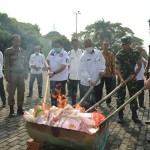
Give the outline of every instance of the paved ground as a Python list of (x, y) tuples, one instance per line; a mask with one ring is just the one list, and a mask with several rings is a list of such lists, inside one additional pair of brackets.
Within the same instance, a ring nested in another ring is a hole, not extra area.
[[(129, 108), (129, 106), (127, 106), (124, 112), (125, 112), (125, 116), (126, 122), (122, 125), (121, 125), (116, 122), (117, 118), (118, 117), (114, 117), (110, 122), (109, 129), (109, 134), (108, 141), (106, 145), (105, 150), (150, 150), (150, 126), (145, 125), (145, 120), (147, 120), (150, 116), (150, 112), (148, 98), (148, 91), (145, 91), (145, 104), (147, 107), (145, 110), (139, 109), (138, 113), (139, 115), (139, 119), (143, 120), (142, 121), (142, 124), (134, 124), (134, 122), (130, 119), (131, 117), (131, 112)], [(5, 108), (0, 108), (0, 150), (26, 150), (27, 148), (26, 141), (30, 138), (26, 130), (26, 121), (22, 118), (24, 117), (18, 116), (16, 114), (15, 118), (11, 119), (7, 117), (9, 112), (9, 108), (8, 106)], [(25, 110), (29, 110), (29, 109), (34, 107), (35, 105), (36, 104), (42, 102), (40, 101), (42, 100), (37, 98), (37, 86), (35, 83), (34, 94), (34, 95), (31, 100), (31, 98), (26, 98), (28, 94), (28, 81), (26, 81), (26, 82), (25, 105), (24, 106)], [(116, 107), (115, 97), (113, 97), (112, 100), (112, 105), (111, 109), (107, 107), (105, 103), (103, 103), (100, 109), (102, 113), (106, 115), (106, 116), (114, 111)], [(58, 147), (53, 146), (49, 146), (49, 149), (49, 150), (58, 150)], [(44, 150), (48, 149), (48, 148), (43, 148)], [(45, 77), (44, 80), (45, 82)], [(0, 104), (1, 106), (1, 101)]]

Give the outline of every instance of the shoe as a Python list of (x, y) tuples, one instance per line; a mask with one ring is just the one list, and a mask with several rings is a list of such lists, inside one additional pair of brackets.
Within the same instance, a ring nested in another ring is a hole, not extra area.
[(32, 97), (31, 95), (28, 95), (27, 98)]
[(134, 122), (135, 123), (141, 124), (141, 121), (137, 118), (132, 118), (132, 119)]
[(14, 118), (15, 116), (14, 112), (10, 112), (8, 117), (10, 118)]
[(43, 98), (42, 94), (41, 96), (40, 94), (39, 98)]
[(142, 105), (139, 107), (145, 109), (146, 107)]
[(148, 120), (146, 121), (144, 122), (149, 125), (150, 124), (150, 120)]
[(18, 106), (17, 114), (19, 115), (23, 115), (24, 114), (24, 110), (23, 110), (22, 106)]
[(117, 122), (121, 124), (125, 123), (124, 122), (124, 118), (121, 118), (119, 116)]
[(6, 107), (6, 102), (3, 102), (2, 108)]
[(8, 117), (11, 118), (13, 118), (15, 116), (14, 111), (14, 106), (12, 105), (10, 105), (10, 112)]
[(109, 102), (107, 105), (110, 109), (111, 105)]

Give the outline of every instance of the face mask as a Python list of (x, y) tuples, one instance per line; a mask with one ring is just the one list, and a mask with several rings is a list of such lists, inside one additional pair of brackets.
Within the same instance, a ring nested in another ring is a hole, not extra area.
[(93, 47), (87, 47), (89, 48), (85, 48), (85, 50), (87, 53), (91, 53), (93, 51)]
[(56, 53), (60, 53), (62, 49), (63, 48), (54, 48), (54, 49)]
[(39, 55), (39, 52), (35, 52), (36, 55)]

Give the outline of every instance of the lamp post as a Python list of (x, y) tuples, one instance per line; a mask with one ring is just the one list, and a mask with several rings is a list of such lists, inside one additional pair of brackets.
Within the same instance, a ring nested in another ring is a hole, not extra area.
[(76, 16), (76, 35), (77, 33), (77, 25), (78, 21), (77, 23), (78, 19), (78, 15), (81, 14), (80, 11), (75, 12), (74, 13)]

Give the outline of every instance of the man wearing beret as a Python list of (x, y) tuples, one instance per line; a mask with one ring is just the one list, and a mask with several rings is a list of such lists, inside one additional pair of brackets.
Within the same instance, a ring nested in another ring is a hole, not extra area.
[[(136, 92), (136, 76), (139, 72), (141, 68), (142, 64), (141, 62), (142, 62), (141, 58), (138, 52), (134, 50), (130, 47), (131, 43), (131, 38), (126, 36), (121, 39), (122, 44), (122, 48), (117, 54), (115, 59), (116, 67), (116, 73), (118, 77), (118, 84), (123, 83), (124, 83), (126, 79), (130, 76), (130, 81), (125, 84), (127, 85), (122, 86), (118, 91), (117, 108), (124, 104), (125, 97), (126, 93), (126, 86), (127, 86), (129, 93), (130, 97), (132, 97)], [(130, 104), (130, 108), (132, 112), (132, 120), (136, 123), (140, 123), (140, 120), (138, 119), (137, 112), (138, 107), (136, 98), (135, 101), (134, 99)], [(124, 117), (123, 110), (121, 110), (118, 114), (118, 123), (122, 123), (121, 124), (124, 122)], [(137, 66), (136, 70), (134, 69), (136, 65), (137, 63)]]

